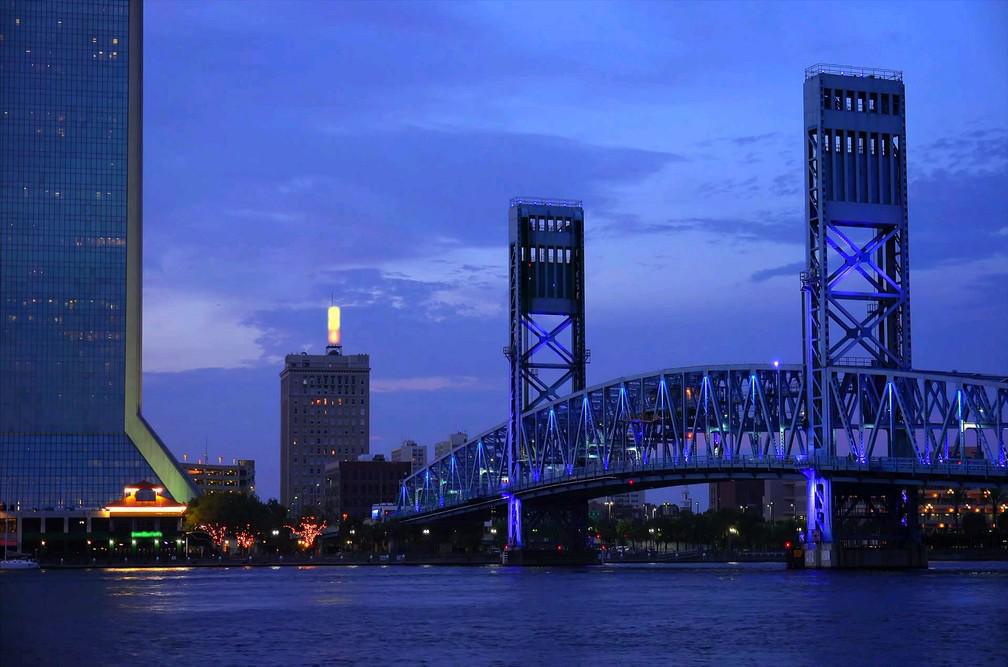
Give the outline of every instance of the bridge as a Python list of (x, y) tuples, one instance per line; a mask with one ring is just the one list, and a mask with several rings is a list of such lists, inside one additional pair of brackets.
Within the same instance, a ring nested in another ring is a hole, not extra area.
[(910, 355), (904, 92), (900, 72), (816, 65), (805, 72), (807, 267), (800, 277), (804, 307), (802, 363), (699, 366), (658, 370), (585, 387), (585, 368), (591, 355), (584, 345), (583, 209), (575, 201), (516, 199), (510, 205), (510, 344), (503, 350), (511, 365), (509, 418), (471, 439), (402, 481), (395, 518), (405, 523), (425, 523), (507, 508), (509, 550), (520, 550), (524, 544), (523, 518), (529, 505), (548, 510), (584, 506), (587, 499), (635, 490), (741, 479), (805, 479), (807, 491), (806, 564), (821, 567), (837, 565), (836, 542), (857, 536), (834, 531), (834, 517), (853, 506), (878, 503), (901, 537), (893, 544), (919, 542), (917, 498), (923, 488), (1008, 486), (1008, 377), (913, 369)]
[(766, 364), (668, 369), (607, 382), (567, 396), (522, 415), (523, 444), (513, 467), (509, 459), (508, 424), (502, 423), (477, 436), (403, 481), (398, 502), (399, 517), (406, 522), (427, 521), (466, 513), (482, 507), (506, 504), (509, 499), (572, 495), (589, 498), (635, 490), (734, 479), (808, 479), (828, 475), (833, 482), (888, 484), (904, 487), (967, 487), (1008, 485), (1008, 455), (1005, 434), (1008, 429), (1008, 379), (971, 374), (887, 371), (854, 367), (830, 369), (831, 385), (836, 397), (839, 436), (835, 453), (827, 456), (809, 449), (805, 404), (806, 380), (801, 365)]

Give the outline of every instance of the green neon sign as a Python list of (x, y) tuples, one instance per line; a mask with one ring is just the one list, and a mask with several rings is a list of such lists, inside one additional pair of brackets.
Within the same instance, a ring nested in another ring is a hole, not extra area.
[(131, 531), (131, 538), (135, 539), (138, 538), (162, 538), (162, 531)]

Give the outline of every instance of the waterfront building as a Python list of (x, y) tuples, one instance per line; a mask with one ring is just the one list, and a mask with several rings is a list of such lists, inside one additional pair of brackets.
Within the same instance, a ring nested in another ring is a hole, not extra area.
[(412, 472), (411, 462), (399, 461), (386, 461), (382, 455), (377, 455), (371, 460), (349, 461), (340, 461), (327, 464), (325, 472), (327, 503), (327, 515), (334, 519), (352, 519), (363, 520), (371, 518), (373, 506), (394, 502), (399, 494), (401, 480)]
[(730, 509), (757, 512), (767, 521), (779, 521), (795, 519), (802, 519), (806, 493), (804, 481), (773, 480), (730, 480), (709, 484), (709, 506), (711, 510)]
[(407, 462), (411, 464), (413, 473), (423, 468), (427, 465), (427, 447), (419, 444), (411, 439), (406, 439), (399, 448), (395, 449), (391, 452), (391, 460), (395, 462)]
[(307, 510), (323, 512), (325, 503), (325, 468), (329, 464), (341, 461), (353, 461), (369, 452), (370, 416), (369, 393), (370, 366), (368, 354), (343, 355), (342, 349), (340, 310), (333, 305), (328, 312), (329, 333), (326, 354), (316, 355), (305, 353), (287, 355), (280, 377), (281, 401), (281, 500), (292, 516), (297, 517)]
[(764, 485), (764, 480), (730, 480), (722, 482), (709, 483), (709, 508), (715, 511), (726, 509), (735, 509), (741, 511), (759, 511), (763, 503)]
[(465, 432), (457, 432), (450, 435), (447, 440), (440, 441), (435, 444), (434, 459), (437, 460), (449, 454), (455, 449), (461, 446), (467, 441), (468, 437)]
[(151, 559), (163, 557), (169, 558), (181, 555), (183, 544), (182, 519), (188, 505), (175, 501), (161, 484), (144, 480), (126, 485), (120, 491), (119, 498), (98, 509), (42, 510), (24, 510), (8, 517), (0, 517), (0, 526), (6, 526), (4, 538), (9, 549), (44, 559), (68, 558), (85, 562), (90, 559), (105, 560), (112, 558)]
[(184, 463), (184, 468), (198, 490), (203, 494), (224, 493), (242, 493), (248, 495), (255, 495), (255, 461), (248, 459), (236, 459), (230, 464), (224, 464), (221, 459), (218, 463), (213, 464), (200, 460), (194, 463)]
[(645, 513), (645, 496), (643, 491), (634, 491), (621, 494), (601, 497), (591, 502), (596, 506), (596, 512), (601, 518), (612, 519), (623, 519), (642, 518)]
[(146, 479), (176, 503), (186, 503), (197, 491), (141, 413), (142, 167), (142, 7), (140, 0), (54, 0), (43, 3), (4, 3), (0, 9), (0, 277), (0, 509), (5, 519), (27, 516), (31, 526), (16, 526), (17, 534), (34, 533), (41, 523), (78, 525), (118, 496), (128, 483)]

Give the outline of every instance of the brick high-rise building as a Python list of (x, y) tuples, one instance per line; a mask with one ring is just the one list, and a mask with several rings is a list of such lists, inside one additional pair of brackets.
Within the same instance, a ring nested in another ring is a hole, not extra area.
[(356, 460), (362, 455), (369, 453), (369, 356), (365, 354), (343, 355), (340, 337), (339, 309), (334, 306), (329, 309), (329, 341), (326, 354), (316, 355), (305, 353), (287, 355), (281, 377), (281, 501), (295, 518), (309, 508), (322, 513), (325, 502), (325, 466), (330, 463)]

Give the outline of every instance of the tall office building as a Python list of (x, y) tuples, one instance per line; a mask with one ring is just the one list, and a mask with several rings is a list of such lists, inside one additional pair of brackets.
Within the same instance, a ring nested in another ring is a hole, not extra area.
[(27, 512), (61, 512), (101, 508), (121, 496), (123, 488), (142, 479), (163, 488), (177, 501), (188, 502), (196, 489), (141, 414), (142, 119), (142, 7), (139, 0), (52, 0), (44, 2), (5, 2), (0, 5), (0, 489), (0, 509)]
[(342, 355), (339, 307), (333, 306), (328, 311), (329, 333), (326, 354), (312, 355), (306, 353), (286, 355), (284, 368), (280, 375), (281, 395), (281, 501), (295, 518), (310, 509), (323, 513), (326, 498), (325, 469), (327, 464), (342, 461), (352, 461), (369, 452), (369, 358), (368, 354)]

